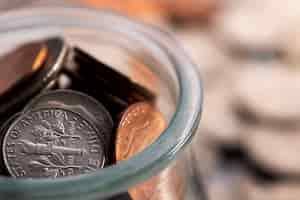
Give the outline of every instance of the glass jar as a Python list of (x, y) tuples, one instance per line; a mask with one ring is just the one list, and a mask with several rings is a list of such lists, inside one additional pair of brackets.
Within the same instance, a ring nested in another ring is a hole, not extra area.
[(70, 8), (53, 7), (49, 8), (35, 8), (12, 11), (0, 15), (0, 36), (1, 46), (0, 55), (20, 43), (56, 35), (63, 36), (69, 44), (79, 46), (101, 60), (108, 63), (137, 82), (149, 87), (157, 93), (158, 97), (156, 105), (158, 109), (162, 111), (168, 122), (168, 127), (157, 140), (141, 153), (130, 159), (92, 173), (78, 176), (55, 179), (15, 179), (4, 177), (0, 177), (0, 199), (29, 200), (81, 200), (106, 199), (131, 189), (139, 187), (144, 182), (153, 182), (151, 186), (156, 187), (153, 191), (155, 198), (150, 199), (159, 199), (169, 200), (186, 198), (185, 188), (188, 183), (186, 172), (190, 166), (185, 156), (187, 152), (180, 153), (190, 142), (199, 123), (202, 105), (202, 90), (198, 75), (193, 64), (170, 34), (154, 27), (145, 25), (122, 16), (110, 13), (78, 8)]

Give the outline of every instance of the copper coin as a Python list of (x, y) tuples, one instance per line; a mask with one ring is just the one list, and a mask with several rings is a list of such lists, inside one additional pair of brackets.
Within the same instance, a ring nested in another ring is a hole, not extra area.
[(130, 195), (133, 200), (159, 200), (164, 199), (168, 196), (168, 199), (177, 200), (183, 200), (184, 198), (185, 191), (184, 184), (184, 175), (179, 172), (183, 172), (178, 169), (179, 165), (173, 165), (164, 170), (157, 175), (134, 187), (129, 189), (129, 191), (128, 191)]
[[(141, 102), (132, 105), (126, 110), (121, 119), (121, 121), (117, 130), (116, 153), (116, 157), (117, 161), (121, 160), (125, 160), (137, 154), (153, 143), (161, 134), (166, 127), (166, 122), (162, 114), (150, 104), (145, 102)], [(179, 173), (179, 171), (176, 164), (163, 171), (159, 174), (136, 186), (129, 189), (129, 194), (133, 200), (142, 200), (146, 199), (157, 200), (162, 198), (167, 195), (172, 199), (183, 199), (183, 182), (182, 177)]]
[(148, 146), (154, 142), (160, 135), (166, 127), (166, 122), (162, 114), (157, 110), (150, 104), (145, 102), (140, 102), (130, 106), (123, 114), (119, 125), (117, 129), (116, 142), (116, 157), (117, 161), (125, 160), (131, 157), (144, 150)]

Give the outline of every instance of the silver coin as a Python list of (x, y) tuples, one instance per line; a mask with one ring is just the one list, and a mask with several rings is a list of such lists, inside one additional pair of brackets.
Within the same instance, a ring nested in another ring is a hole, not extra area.
[[(2, 149), (2, 147), (3, 143), (2, 143), (4, 136), (7, 131), (9, 127), (20, 115), (20, 113), (17, 113), (11, 117), (5, 122), (2, 125), (1, 123), (0, 134), (0, 141), (1, 141), (0, 145), (0, 149)], [(1, 163), (0, 161), (0, 174), (3, 175), (8, 175), (7, 172), (5, 165), (4, 166), (3, 156), (1, 156), (0, 159)]]
[(240, 194), (238, 199), (255, 200), (295, 200), (299, 199), (300, 193), (299, 186), (300, 186), (298, 181), (283, 180), (279, 182), (274, 181), (276, 182), (266, 184), (263, 182), (257, 181), (252, 177), (247, 178), (249, 179), (245, 179), (240, 182)]
[(62, 89), (60, 90), (50, 91), (42, 94), (33, 99), (24, 109), (23, 112), (25, 113), (33, 109), (49, 107), (56, 106), (64, 107), (78, 112), (82, 115), (87, 117), (92, 120), (102, 137), (104, 137), (106, 148), (108, 148), (111, 139), (111, 135), (113, 127), (113, 121), (109, 113), (103, 105), (95, 99), (83, 93), (77, 91), (71, 90)]
[(299, 156), (300, 148), (300, 137), (298, 129), (293, 130), (289, 130), (264, 127), (249, 129), (241, 140), (241, 144), (243, 145), (251, 159), (255, 161), (259, 167), (274, 173), (290, 176), (300, 175), (300, 160)]
[(264, 63), (258, 63), (254, 62), (254, 63), (245, 64), (239, 72), (235, 74), (234, 83), (233, 87), (236, 106), (240, 107), (240, 108), (253, 116), (258, 120), (262, 122), (281, 123), (292, 123), (297, 124), (300, 116), (300, 111), (297, 109), (300, 105), (300, 94), (296, 91), (300, 91), (300, 83), (299, 74), (297, 70), (290, 69), (276, 62)]
[(97, 130), (91, 122), (84, 118), (79, 114), (66, 109), (56, 108), (46, 108), (34, 110), (23, 115), (16, 120), (8, 129), (4, 137), (2, 150), (4, 162), (10, 175), (14, 177), (41, 178), (45, 177), (54, 178), (77, 175), (93, 171), (104, 166), (105, 158), (103, 148), (103, 142), (99, 136)]

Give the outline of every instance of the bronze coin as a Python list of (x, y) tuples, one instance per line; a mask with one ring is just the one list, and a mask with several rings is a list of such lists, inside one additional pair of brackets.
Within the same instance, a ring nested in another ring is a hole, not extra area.
[[(116, 148), (116, 161), (125, 160), (133, 156), (142, 151), (151, 144), (159, 137), (166, 127), (166, 122), (162, 114), (150, 104), (146, 102), (140, 102), (130, 106), (123, 114), (117, 131)], [(129, 194), (133, 200), (142, 200), (147, 199), (156, 200), (160, 199), (166, 195), (170, 196), (170, 198), (178, 200), (183, 199), (184, 192), (183, 191), (183, 182), (182, 177), (179, 172), (176, 165), (174, 165), (161, 172), (161, 173), (134, 187), (129, 189)]]
[(183, 179), (184, 177), (180, 170), (179, 168), (178, 170), (179, 165), (173, 165), (164, 170), (157, 175), (134, 187), (129, 189), (129, 191), (128, 191), (130, 195), (133, 200), (159, 200), (164, 199), (167, 195), (169, 199), (176, 200), (183, 200), (184, 198), (185, 191), (184, 186), (184, 181)]
[(131, 157), (144, 150), (148, 146), (154, 142), (160, 135), (166, 127), (166, 122), (162, 114), (157, 110), (150, 104), (145, 102), (140, 102), (130, 106), (124, 113), (121, 118), (121, 120), (117, 129), (116, 138), (116, 157), (117, 161), (125, 160)]

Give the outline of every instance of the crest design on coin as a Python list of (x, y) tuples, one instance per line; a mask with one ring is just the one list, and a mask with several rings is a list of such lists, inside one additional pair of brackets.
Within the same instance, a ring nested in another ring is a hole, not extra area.
[(21, 177), (40, 178), (44, 177), (53, 178), (76, 175), (93, 171), (99, 168), (103, 167), (105, 159), (102, 138), (100, 138), (94, 125), (85, 119), (79, 114), (66, 109), (56, 108), (46, 108), (34, 110), (18, 118), (9, 128), (4, 136), (3, 147), (3, 157), (7, 168), (10, 174), (14, 177)]

